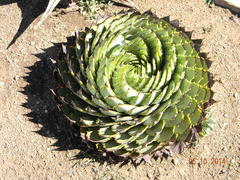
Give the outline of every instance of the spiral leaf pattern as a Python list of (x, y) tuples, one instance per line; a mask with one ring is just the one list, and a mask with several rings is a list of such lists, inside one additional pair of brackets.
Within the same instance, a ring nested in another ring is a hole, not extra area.
[(58, 62), (58, 71), (62, 81), (62, 86), (55, 91), (61, 102), (59, 106), (67, 117), (80, 125), (81, 132), (85, 139), (96, 143), (99, 149), (113, 152), (117, 155), (125, 157), (137, 157), (154, 152), (172, 142), (185, 140), (192, 128), (200, 122), (205, 104), (209, 101), (211, 93), (209, 86), (209, 74), (207, 64), (194, 47), (193, 43), (188, 36), (163, 19), (159, 19), (149, 14), (122, 13), (102, 20), (88, 30), (76, 33), (76, 43), (68, 48), (63, 47), (63, 55)]

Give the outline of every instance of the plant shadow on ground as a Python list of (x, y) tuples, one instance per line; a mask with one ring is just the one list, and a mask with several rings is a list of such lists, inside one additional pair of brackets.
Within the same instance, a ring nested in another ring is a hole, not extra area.
[(55, 146), (58, 151), (70, 150), (77, 149), (81, 151), (72, 159), (80, 159), (89, 158), (96, 162), (103, 163), (115, 164), (120, 162), (120, 159), (116, 157), (112, 154), (108, 154), (102, 153), (96, 150), (94, 144), (84, 143), (80, 135), (80, 130), (78, 125), (71, 122), (65, 118), (62, 112), (58, 110), (56, 102), (50, 90), (51, 89), (56, 89), (58, 84), (54, 75), (54, 63), (49, 59), (57, 59), (59, 51), (60, 43), (59, 43), (43, 51), (43, 53), (34, 55), (41, 60), (37, 62), (32, 66), (26, 68), (30, 71), (27, 76), (23, 77), (26, 82), (28, 82), (28, 85), (24, 87), (22, 93), (27, 96), (27, 102), (22, 105), (32, 111), (25, 115), (30, 118), (30, 121), (34, 123), (39, 124), (40, 130), (35, 132), (43, 136), (56, 139), (56, 142), (51, 146)]
[[(26, 30), (32, 23), (36, 18), (37, 18), (45, 11), (48, 4), (48, 1), (46, 0), (30, 0), (30, 1), (26, 3), (26, 1), (22, 0), (0, 0), (0, 6), (8, 5), (10, 4), (17, 3), (17, 6), (20, 8), (21, 12), (22, 19), (20, 23), (19, 27), (17, 31), (9, 44), (8, 43), (7, 49), (11, 47), (16, 41)], [(56, 6), (62, 8), (67, 8), (68, 6), (67, 0), (63, 0)], [(121, 7), (130, 7), (121, 3), (115, 2), (113, 0), (113, 5)]]
[(10, 4), (17, 3), (17, 6), (20, 8), (21, 12), (22, 19), (20, 23), (19, 27), (16, 33), (9, 44), (7, 48), (8, 48), (15, 43), (17, 39), (21, 36), (30, 25), (39, 15), (43, 13), (47, 5), (47, 1), (45, 0), (31, 0), (26, 3), (26, 1), (22, 0), (1, 0), (0, 2), (0, 6), (8, 5)]

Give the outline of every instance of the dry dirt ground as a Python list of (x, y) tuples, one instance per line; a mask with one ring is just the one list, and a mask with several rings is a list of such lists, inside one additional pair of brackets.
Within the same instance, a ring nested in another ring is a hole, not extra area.
[[(213, 62), (210, 70), (217, 82), (212, 86), (215, 92), (214, 99), (218, 101), (212, 107), (214, 117), (218, 119), (218, 123), (211, 134), (201, 139), (199, 143), (193, 148), (187, 149), (182, 153), (166, 160), (160, 160), (152, 161), (152, 164), (142, 164), (136, 168), (129, 164), (120, 168), (119, 165), (109, 165), (91, 153), (86, 153), (86, 149), (82, 148), (78, 135), (78, 130), (73, 126), (64, 120), (55, 107), (48, 89), (56, 85), (52, 75), (49, 59), (57, 56), (57, 49), (55, 44), (66, 41), (65, 37), (69, 36), (74, 30), (90, 25), (92, 21), (87, 21), (76, 12), (67, 13), (49, 17), (39, 29), (35, 30), (30, 26), (10, 49), (6, 49), (8, 45), (17, 31), (23, 16), (26, 16), (27, 3), (16, 3), (10, 0), (0, 0), (6, 4), (0, 7), (0, 131), (0, 179), (61, 179), (100, 180), (184, 180), (204, 180), (219, 179), (240, 180), (240, 119), (239, 115), (240, 103), (240, 30), (239, 19), (227, 10), (219, 7), (210, 8), (200, 0), (133, 0), (142, 12), (150, 9), (160, 17), (171, 15), (171, 19), (177, 19), (189, 30), (194, 30), (193, 37), (204, 39), (202, 50), (208, 52)], [(121, 7), (112, 7), (104, 14), (109, 14), (119, 11)], [(195, 158), (196, 162), (192, 164), (188, 161)]]

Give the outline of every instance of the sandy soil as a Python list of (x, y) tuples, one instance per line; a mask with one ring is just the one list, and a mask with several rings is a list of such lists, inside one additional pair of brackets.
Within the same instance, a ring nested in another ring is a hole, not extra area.
[[(178, 19), (187, 30), (194, 30), (193, 37), (204, 39), (202, 50), (208, 52), (213, 62), (210, 70), (217, 82), (212, 86), (215, 92), (214, 99), (219, 101), (212, 106), (213, 116), (219, 120), (218, 124), (210, 135), (201, 139), (199, 143), (193, 148), (187, 149), (181, 154), (163, 161), (159, 160), (154, 161), (150, 164), (142, 164), (135, 169), (130, 163), (120, 168), (119, 165), (108, 165), (92, 154), (86, 153), (79, 140), (77, 128), (65, 121), (55, 107), (48, 89), (56, 86), (53, 78), (49, 58), (57, 58), (57, 48), (54, 44), (66, 41), (65, 37), (69, 36), (76, 29), (88, 26), (93, 22), (87, 21), (76, 12), (49, 17), (39, 29), (35, 30), (30, 26), (10, 49), (6, 49), (16, 32), (22, 19), (21, 14), (28, 7), (14, 3), (10, 0), (6, 0), (6, 5), (0, 6), (0, 136), (0, 179), (66, 179), (95, 180), (163, 180), (182, 179), (200, 180), (223, 179), (236, 180), (240, 179), (240, 119), (239, 115), (240, 103), (240, 92), (239, 88), (240, 78), (240, 30), (239, 19), (227, 10), (219, 7), (210, 8), (200, 0), (134, 0), (142, 12), (150, 9), (160, 17), (171, 15), (171, 19)], [(119, 11), (121, 8), (112, 7), (104, 14), (109, 14)], [(188, 161), (195, 158), (196, 162), (192, 164)]]

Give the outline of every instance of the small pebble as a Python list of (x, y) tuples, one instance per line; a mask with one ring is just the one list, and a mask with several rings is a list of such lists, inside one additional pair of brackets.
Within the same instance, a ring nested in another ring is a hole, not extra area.
[(226, 171), (223, 169), (222, 169), (219, 174), (224, 174)]
[(238, 93), (234, 93), (233, 96), (234, 98), (238, 98), (239, 96), (239, 94)]
[(230, 16), (232, 17), (228, 18), (237, 24), (240, 25), (240, 19), (236, 16)]
[(201, 167), (201, 163), (199, 161), (197, 164), (200, 169)]
[(6, 84), (4, 82), (0, 82), (0, 87), (2, 87)]
[(18, 80), (19, 78), (19, 76), (17, 75), (16, 76), (15, 75), (13, 79), (15, 80)]
[(224, 147), (223, 146), (222, 151), (227, 151), (227, 149), (228, 148)]
[(179, 161), (177, 160), (179, 159), (172, 159), (172, 163), (175, 165), (177, 165)]
[(226, 21), (228, 19), (225, 17), (221, 17), (222, 22), (223, 21)]
[(153, 176), (148, 172), (147, 171), (147, 176), (149, 179), (153, 179)]
[(31, 41), (33, 42), (30, 42), (30, 45), (33, 46), (35, 45), (35, 42)]

